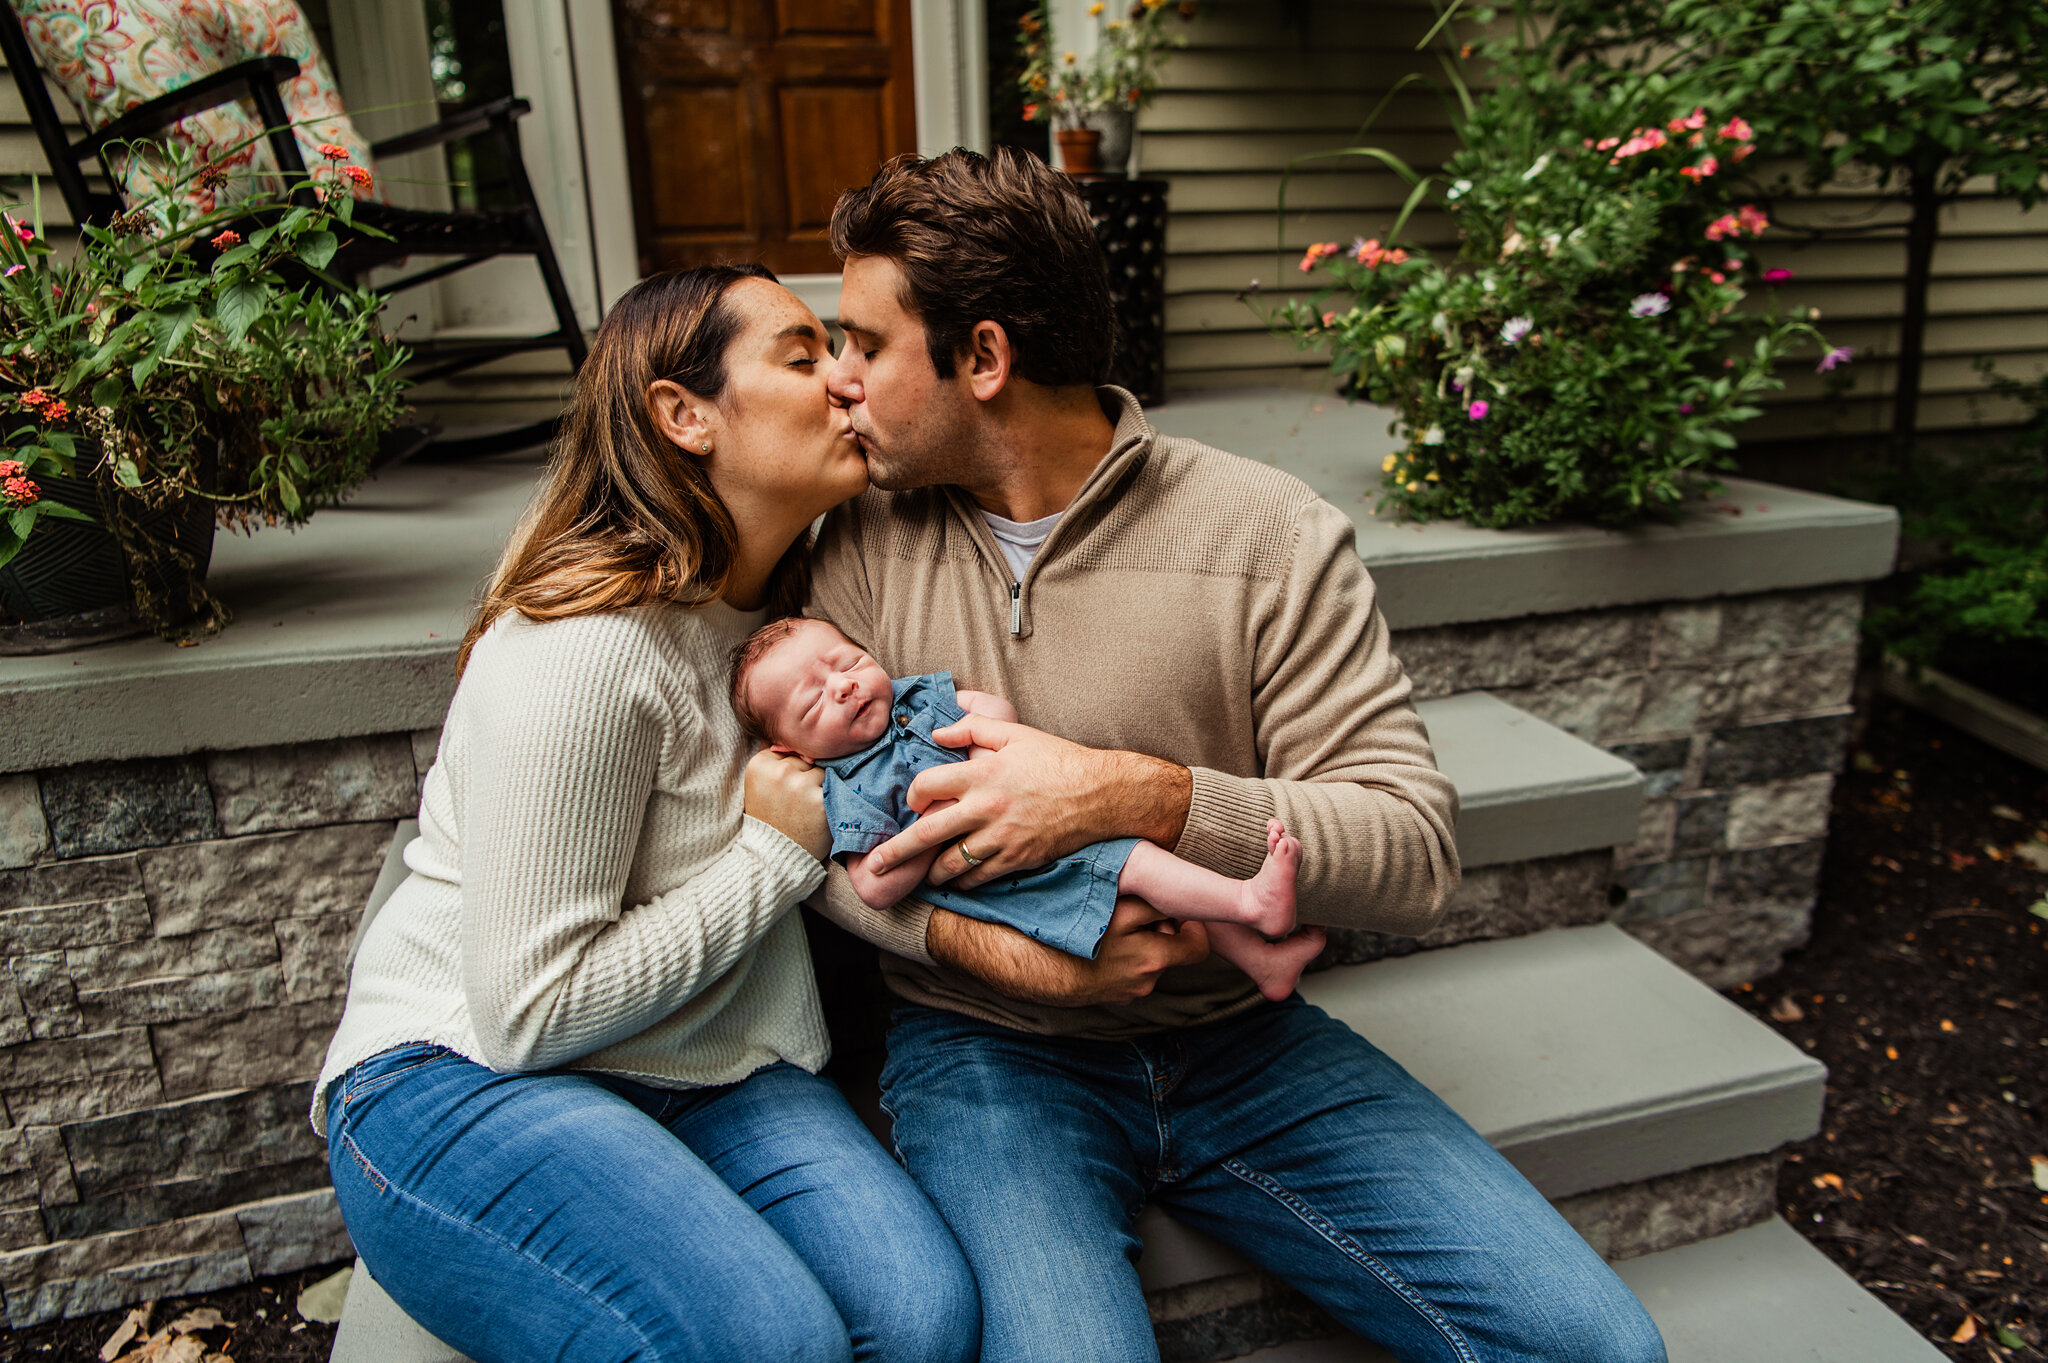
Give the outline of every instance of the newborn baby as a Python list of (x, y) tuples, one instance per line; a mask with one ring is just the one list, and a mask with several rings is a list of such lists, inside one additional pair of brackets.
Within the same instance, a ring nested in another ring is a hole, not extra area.
[(1048, 866), (996, 878), (970, 891), (921, 884), (940, 849), (934, 848), (879, 875), (867, 871), (865, 855), (919, 817), (905, 802), (916, 773), (939, 764), (966, 760), (973, 750), (943, 748), (931, 734), (973, 713), (1015, 722), (1016, 710), (998, 696), (954, 689), (949, 672), (893, 680), (829, 622), (786, 618), (758, 630), (736, 653), (731, 698), (744, 728), (755, 737), (797, 753), (825, 770), (824, 802), (833, 839), (831, 856), (844, 857), (856, 891), (871, 908), (887, 908), (912, 892), (939, 907), (1018, 929), (1061, 950), (1093, 959), (1119, 895), (1135, 895), (1170, 917), (1205, 922), (1214, 952), (1243, 970), (1269, 1000), (1285, 999), (1325, 939), (1320, 928), (1295, 930), (1295, 883), (1301, 848), (1276, 819), (1268, 823), (1268, 854), (1255, 877), (1242, 882), (1195, 865), (1146, 840), (1124, 839), (1090, 845)]

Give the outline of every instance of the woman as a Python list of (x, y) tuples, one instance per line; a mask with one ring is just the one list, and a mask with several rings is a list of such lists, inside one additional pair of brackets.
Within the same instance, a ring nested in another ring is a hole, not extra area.
[(758, 267), (710, 267), (646, 280), (619, 302), (598, 332), (544, 487), (506, 551), (459, 658), (460, 675), (401, 885), (365, 937), (313, 1104), (350, 1234), (377, 1281), (426, 1329), (478, 1360), (969, 1360), (977, 1353), (979, 1310), (969, 1270), (940, 1218), (817, 1071), (828, 1052), (802, 926), (790, 908), (821, 881), (825, 847), (817, 775), (796, 760), (748, 751), (725, 698), (728, 651), (769, 615), (801, 601), (810, 521), (866, 486), (865, 465), (844, 413), (826, 399), (826, 333), (812, 312)]

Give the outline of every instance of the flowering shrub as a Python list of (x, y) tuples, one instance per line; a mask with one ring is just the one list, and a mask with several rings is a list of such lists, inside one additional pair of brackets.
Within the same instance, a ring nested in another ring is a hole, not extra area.
[[(1755, 396), (1780, 385), (1773, 367), (1796, 346), (1820, 343), (1813, 310), (1740, 310), (1756, 279), (1749, 246), (1770, 224), (1732, 177), (1756, 143), (1743, 119), (1702, 109), (1658, 109), (1654, 87), (1596, 100), (1576, 92), (1541, 49), (1504, 44), (1496, 51), (1499, 85), (1476, 100), (1462, 128), (1465, 145), (1434, 178), (1409, 174), (1420, 196), (1437, 188), (1460, 243), (1448, 261), (1372, 239), (1314, 244), (1299, 263), (1323, 285), (1311, 300), (1293, 300), (1271, 315), (1302, 347), (1327, 350), (1346, 394), (1394, 407), (1405, 447), (1383, 463), (1384, 503), (1408, 518), (1458, 517), (1497, 528), (1579, 516), (1614, 525), (1675, 511), (1683, 499), (1710, 488), (1712, 472), (1732, 467), (1730, 426), (1757, 415)], [(1371, 149), (1352, 149), (1404, 171), (1402, 163)]]
[(1098, 27), (1096, 48), (1086, 60), (1058, 46), (1048, 1), (1043, 0), (1019, 20), (1018, 47), (1025, 64), (1018, 81), (1025, 100), (1022, 112), (1027, 122), (1050, 118), (1057, 126), (1074, 127), (1094, 110), (1138, 110), (1146, 105), (1158, 88), (1160, 68), (1168, 52), (1186, 43), (1185, 35), (1171, 30), (1167, 21), (1170, 13), (1188, 21), (1197, 13), (1196, 0), (1130, 0), (1118, 17), (1109, 17), (1106, 0), (1094, 0), (1087, 11)]
[[(361, 482), (381, 437), (403, 413), (402, 351), (381, 331), (376, 294), (342, 287), (322, 273), (339, 248), (338, 232), (373, 230), (351, 223), (354, 201), (340, 175), (320, 183), (318, 202), (305, 206), (247, 200), (203, 215), (190, 208), (183, 187), (226, 177), (173, 146), (159, 151), (175, 169), (163, 194), (124, 213), (108, 227), (85, 226), (77, 250), (61, 260), (42, 236), (39, 207), (0, 238), (0, 413), (12, 419), (0, 432), (0, 565), (18, 554), (43, 516), (102, 520), (123, 544), (142, 617), (164, 634), (195, 613), (200, 632), (218, 628), (227, 614), (205, 591), (184, 552), (143, 532), (137, 514), (198, 498), (213, 503), (222, 526), (247, 529), (258, 523), (299, 522)], [(99, 506), (75, 509), (46, 498), (35, 478), (51, 473), (89, 477), (100, 490)], [(182, 600), (158, 597), (164, 582), (177, 583)], [(202, 240), (217, 253), (204, 259), (192, 247)]]

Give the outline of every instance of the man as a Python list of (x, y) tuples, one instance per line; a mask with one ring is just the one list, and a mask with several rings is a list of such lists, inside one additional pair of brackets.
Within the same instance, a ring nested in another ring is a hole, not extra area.
[[(873, 852), (875, 871), (944, 844), (930, 878), (970, 886), (1107, 837), (1145, 837), (1227, 875), (1250, 875), (1276, 815), (1303, 844), (1298, 896), (1302, 921), (1414, 934), (1426, 930), (1457, 883), (1454, 792), (1437, 769), (1344, 516), (1286, 474), (1151, 431), (1129, 394), (1102, 388), (1114, 334), (1103, 263), (1085, 208), (1067, 181), (1027, 155), (953, 153), (928, 161), (901, 157), (837, 205), (831, 239), (846, 262), (839, 319), (847, 338), (828, 385), (863, 441), (875, 490), (832, 515), (818, 549), (813, 604), (895, 676), (950, 669), (960, 685), (1005, 696), (1033, 728), (974, 716), (938, 737), (990, 751), (919, 775), (913, 804), (949, 801)], [(1266, 1004), (1242, 974), (1207, 955), (1203, 934), (1126, 900), (1093, 961), (1056, 952), (1014, 932), (914, 903), (868, 911), (835, 867), (826, 893), (832, 917), (885, 949), (884, 974), (900, 999), (882, 1083), (899, 1154), (956, 1232), (983, 1289), (985, 1363), (1124, 1363), (1157, 1355), (1134, 1263), (1133, 1217), (1148, 1200), (1245, 1253), (1405, 1359), (1644, 1363), (1664, 1358), (1655, 1327), (1611, 1272), (1480, 1136), (1365, 1040), (1299, 999)]]

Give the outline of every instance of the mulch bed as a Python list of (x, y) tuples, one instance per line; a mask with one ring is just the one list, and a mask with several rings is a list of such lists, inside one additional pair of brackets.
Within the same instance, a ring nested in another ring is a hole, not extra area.
[(1878, 698), (1838, 786), (1811, 943), (1774, 976), (1731, 993), (1735, 1000), (1829, 1065), (1824, 1132), (1794, 1149), (1779, 1181), (1780, 1209), (1795, 1227), (1954, 1360), (2039, 1360), (2048, 1337), (2048, 1190), (2048, 1072), (2048, 919), (2048, 873), (2048, 775), (1895, 702)]
[[(1774, 976), (1730, 995), (1831, 1068), (1824, 1132), (1793, 1150), (1780, 1183), (1780, 1208), (1791, 1223), (1953, 1359), (1975, 1362), (2048, 1359), (2048, 1194), (2036, 1187), (2032, 1157), (2048, 1158), (2048, 921), (2029, 910), (2048, 895), (2048, 868), (2036, 869), (2023, 845), (2048, 846), (2048, 776), (1902, 706), (1881, 697), (1839, 783), (1812, 942)], [(334, 1327), (300, 1321), (293, 1306), (301, 1289), (332, 1271), (331, 1266), (156, 1306), (157, 1327), (196, 1307), (213, 1306), (233, 1328), (205, 1331), (207, 1346), (240, 1362), (320, 1363), (331, 1349)], [(0, 1360), (93, 1360), (126, 1313), (116, 1312), (0, 1335)]]

